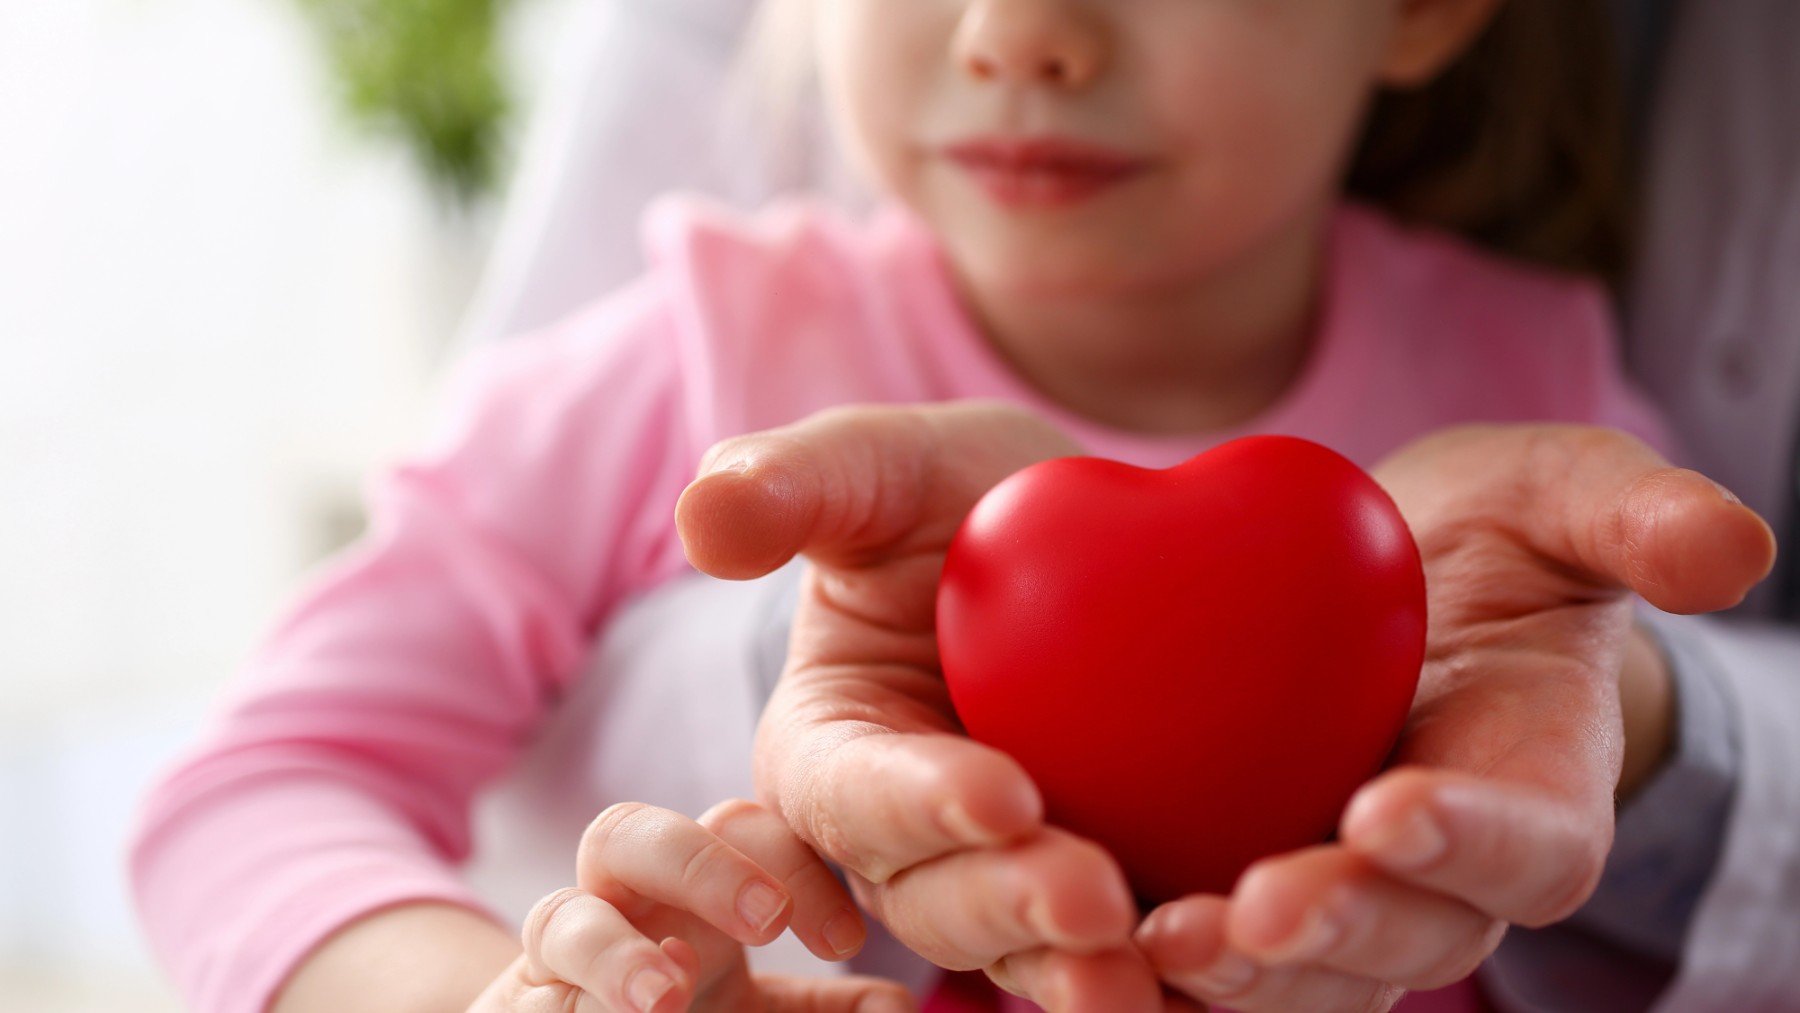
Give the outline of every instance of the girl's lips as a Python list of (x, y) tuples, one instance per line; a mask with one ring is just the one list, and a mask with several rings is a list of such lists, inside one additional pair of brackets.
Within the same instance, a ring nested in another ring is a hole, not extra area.
[(945, 146), (944, 156), (971, 174), (998, 204), (1015, 208), (1056, 208), (1081, 203), (1143, 172), (1148, 166), (1143, 159), (1087, 142), (1052, 137), (1024, 139), (1008, 138), (977, 138)]

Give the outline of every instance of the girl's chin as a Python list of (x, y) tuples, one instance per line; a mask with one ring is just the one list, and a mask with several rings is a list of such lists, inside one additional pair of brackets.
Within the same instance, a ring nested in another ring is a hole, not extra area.
[(988, 296), (1027, 297), (1107, 297), (1158, 285), (1176, 257), (1156, 257), (1150, 240), (1167, 226), (1127, 214), (1103, 213), (1097, 208), (1082, 214), (1017, 214), (986, 205), (946, 200), (929, 208), (924, 218), (952, 258), (964, 280)]
[(964, 248), (956, 258), (964, 280), (990, 297), (1025, 298), (1100, 298), (1119, 295), (1154, 284), (1155, 279), (1132, 269), (1131, 253), (1098, 245), (1092, 248), (1072, 245), (1066, 236), (1054, 246), (1041, 241), (1034, 244), (971, 244), (975, 249)]

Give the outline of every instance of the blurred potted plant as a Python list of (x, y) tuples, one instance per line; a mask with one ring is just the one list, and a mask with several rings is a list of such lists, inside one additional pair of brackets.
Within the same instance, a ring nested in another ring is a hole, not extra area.
[(438, 192), (465, 208), (493, 189), (499, 177), (506, 121), (513, 105), (499, 59), (499, 22), (517, 0), (297, 0), (322, 42), (345, 108), (355, 122), (404, 142)]

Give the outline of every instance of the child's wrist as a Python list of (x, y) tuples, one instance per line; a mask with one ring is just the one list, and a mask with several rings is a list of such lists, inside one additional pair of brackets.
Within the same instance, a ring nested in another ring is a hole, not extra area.
[(271, 1007), (273, 1013), (356, 1013), (361, 1010), (418, 1013), (463, 1013), (520, 952), (518, 939), (480, 915), (455, 905), (422, 901), (383, 909), (352, 923), (326, 940), (298, 967)]

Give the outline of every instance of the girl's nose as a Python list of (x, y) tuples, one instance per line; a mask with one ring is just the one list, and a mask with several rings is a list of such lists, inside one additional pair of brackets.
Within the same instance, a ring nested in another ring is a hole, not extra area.
[(1077, 90), (1090, 84), (1101, 72), (1107, 55), (1102, 29), (1092, 13), (1067, 0), (974, 0), (965, 14), (955, 39), (955, 56), (966, 72), (976, 80)]

